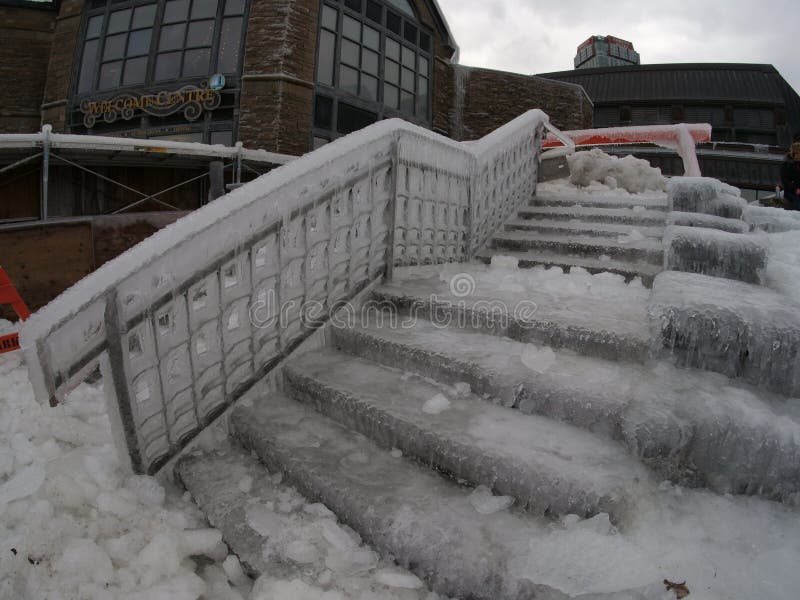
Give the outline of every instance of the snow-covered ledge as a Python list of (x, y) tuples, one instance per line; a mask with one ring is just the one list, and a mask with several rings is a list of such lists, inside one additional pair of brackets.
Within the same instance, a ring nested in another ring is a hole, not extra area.
[(392, 266), (467, 261), (504, 221), (535, 192), (538, 162), (547, 114), (533, 109), (476, 142), (458, 143), (398, 119), (380, 122), (290, 162), (181, 219), (97, 270), (33, 315), (21, 330), (21, 342), (38, 401), (56, 403), (99, 364), (108, 391), (109, 407), (120, 448), (137, 472), (153, 473), (326, 320), (330, 312), (378, 278), (391, 275)]

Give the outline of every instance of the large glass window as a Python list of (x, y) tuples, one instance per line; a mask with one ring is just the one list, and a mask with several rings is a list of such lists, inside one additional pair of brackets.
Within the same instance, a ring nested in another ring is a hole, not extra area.
[[(315, 128), (320, 136), (336, 137), (375, 120), (392, 116), (403, 116), (422, 123), (429, 123), (432, 36), (416, 19), (412, 6), (405, 0), (342, 0), (338, 2), (326, 0), (321, 4), (316, 80), (319, 100), (315, 104)], [(325, 106), (323, 116), (319, 115), (321, 106)]]
[(149, 84), (185, 78), (208, 76), (215, 73), (234, 74), (238, 73), (243, 40), (245, 0), (161, 0), (149, 2), (145, 0), (111, 1), (94, 0), (89, 4), (77, 85), (77, 94), (111, 90), (121, 87)]

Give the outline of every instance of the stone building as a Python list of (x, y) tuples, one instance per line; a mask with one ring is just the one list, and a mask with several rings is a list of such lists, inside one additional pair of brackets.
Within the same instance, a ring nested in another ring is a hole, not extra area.
[(436, 0), (70, 0), (52, 1), (0, 0), (0, 36), (13, 42), (0, 48), (0, 63), (9, 84), (0, 89), (0, 132), (37, 132), (41, 123), (51, 123), (57, 132), (180, 140), (230, 145), (241, 140), (246, 147), (297, 155), (375, 121), (398, 116), (457, 139), (478, 137), (532, 107), (545, 109), (557, 126), (570, 129), (591, 125), (592, 105), (581, 87), (534, 77), (457, 66), (458, 47)]

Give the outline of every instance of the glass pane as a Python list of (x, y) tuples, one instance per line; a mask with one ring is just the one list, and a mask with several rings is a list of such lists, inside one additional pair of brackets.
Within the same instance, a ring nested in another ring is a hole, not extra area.
[(361, 23), (346, 15), (344, 15), (342, 28), (344, 36), (360, 43), (361, 39)]
[(362, 49), (362, 60), (361, 67), (363, 71), (376, 76), (378, 75), (379, 55), (375, 52), (366, 49)]
[(98, 15), (92, 17), (88, 19), (86, 33), (86, 38), (89, 39), (99, 37), (102, 26), (103, 19), (103, 15)]
[(102, 90), (111, 89), (119, 86), (120, 82), (122, 67), (122, 61), (118, 61), (114, 62), (103, 64), (100, 71), (100, 75), (98, 89)]
[(339, 85), (338, 87), (344, 91), (354, 94), (354, 95), (358, 93), (358, 71), (343, 65), (340, 68)]
[(429, 35), (427, 33), (420, 31), (419, 38), (419, 44), (422, 49), (430, 53), (430, 45), (431, 40)]
[(163, 23), (168, 23), (187, 20), (189, 5), (189, 0), (168, 0), (166, 3), (164, 12)]
[(122, 58), (124, 56), (127, 33), (123, 33), (107, 37), (105, 41), (103, 56), (104, 61)]
[(371, 0), (367, 0), (367, 5), (366, 12), (367, 18), (379, 24), (383, 23), (382, 22), (382, 7), (378, 3)]
[(317, 81), (326, 85), (333, 85), (334, 55), (335, 57), (335, 35), (328, 31), (322, 30), (320, 34), (320, 45), (317, 66)]
[(344, 4), (350, 9), (360, 13), (362, 6), (362, 0), (344, 0)]
[(424, 75), (428, 75), (428, 60), (425, 58), (419, 55), (418, 60), (419, 66), (418, 71), (419, 73)]
[(233, 136), (231, 130), (227, 130), (225, 131), (214, 131), (210, 132), (210, 144), (214, 145), (219, 144), (226, 146), (233, 146)]
[(393, 61), (386, 59), (384, 67), (385, 69), (384, 76), (385, 80), (395, 85), (399, 85), (399, 65)]
[(131, 32), (128, 42), (127, 56), (135, 56), (149, 53), (151, 39), (152, 29), (144, 29)]
[(395, 41), (387, 37), (386, 42), (386, 56), (400, 62), (400, 45)]
[(321, 18), (322, 26), (335, 31), (337, 24), (337, 11), (329, 6), (327, 5), (323, 5), (322, 15)]
[(215, 20), (207, 20), (205, 21), (198, 21), (189, 23), (186, 45), (187, 47), (204, 46), (210, 46), (212, 42)]
[(412, 43), (416, 45), (417, 41), (417, 28), (412, 24), (408, 22), (404, 22), (404, 35), (405, 39)]
[(386, 26), (389, 30), (398, 35), (401, 35), (402, 20), (400, 16), (388, 10), (386, 12)]
[(361, 74), (361, 79), (360, 96), (365, 99), (371, 101), (377, 100), (378, 84), (378, 79), (374, 77), (365, 74)]
[(415, 17), (415, 14), (408, 0), (387, 0), (387, 2), (412, 17)]
[(414, 114), (415, 103), (414, 100), (414, 95), (405, 91), (401, 91), (400, 104), (400, 108), (401, 112), (408, 114)]
[(418, 91), (416, 101), (417, 106), (416, 111), (417, 116), (427, 119), (428, 99), (428, 79), (420, 76), (418, 79)]
[(178, 77), (180, 72), (181, 52), (171, 52), (173, 53), (159, 54), (156, 61), (155, 76), (155, 80), (161, 80), (174, 79)]
[(414, 70), (415, 67), (415, 56), (414, 51), (404, 46), (402, 48), (402, 62), (404, 66)]
[(380, 35), (378, 31), (370, 27), (365, 25), (363, 28), (363, 45), (374, 50), (379, 51)]
[(210, 55), (211, 51), (210, 48), (187, 50), (184, 57), (183, 72), (183, 76), (197, 76), (209, 74)]
[(156, 4), (151, 4), (149, 5), (141, 6), (134, 9), (132, 29), (135, 29), (145, 27), (149, 27), (154, 24), (156, 11)]
[(217, 70), (222, 73), (234, 73), (238, 71), (241, 42), (242, 17), (225, 18), (222, 25), (220, 37), (219, 56)]
[(193, 0), (191, 14), (191, 19), (215, 18), (217, 13), (218, 0)]
[(337, 129), (339, 133), (346, 134), (362, 128), (377, 121), (377, 114), (342, 102), (339, 103), (337, 118)]
[(95, 72), (97, 54), (99, 42), (98, 40), (93, 40), (85, 42), (81, 64), (80, 79), (79, 77), (78, 92), (80, 93), (88, 91), (92, 89)]
[(110, 34), (128, 30), (131, 16), (131, 9), (127, 9), (125, 10), (117, 11), (110, 14), (107, 33)]
[(123, 85), (134, 85), (144, 83), (146, 75), (147, 62), (148, 57), (144, 56), (127, 60), (125, 64), (123, 79)]
[(403, 67), (402, 72), (402, 77), (401, 84), (402, 88), (413, 93), (414, 89), (414, 80), (415, 76), (413, 71), (412, 71)]
[(331, 129), (332, 127), (333, 99), (327, 97), (318, 95), (315, 99), (314, 126), (321, 129)]
[(166, 50), (179, 49), (184, 47), (184, 35), (186, 27), (186, 23), (181, 23), (179, 24), (162, 26), (159, 44), (159, 50)]
[(341, 55), (341, 62), (357, 67), (359, 66), (359, 46), (356, 44), (347, 40), (342, 40)]
[(245, 6), (245, 0), (226, 0), (225, 8), (224, 13), (226, 16), (231, 15), (238, 15), (243, 14)]
[(396, 109), (400, 108), (399, 107), (398, 96), (399, 91), (398, 88), (388, 84), (384, 84), (384, 104), (388, 107)]

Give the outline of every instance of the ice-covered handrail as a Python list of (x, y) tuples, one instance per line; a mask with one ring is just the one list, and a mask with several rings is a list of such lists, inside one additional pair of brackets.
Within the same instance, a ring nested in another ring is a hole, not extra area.
[(32, 316), (20, 333), (34, 391), (41, 402), (59, 402), (99, 364), (109, 397), (109, 412), (121, 446), (136, 471), (154, 473), (196, 434), (315, 330), (341, 302), (349, 300), (396, 265), (467, 261), (506, 218), (535, 192), (538, 158), (546, 115), (535, 109), (474, 144), (458, 143), (401, 120), (385, 120), (323, 147), (273, 171), (182, 218), (89, 275)]
[[(685, 176), (696, 177), (701, 176), (700, 169), (695, 150), (696, 144), (711, 142), (712, 127), (708, 124), (677, 124), (667, 125), (619, 127), (560, 132), (574, 142), (574, 146), (589, 146), (635, 144), (649, 143), (675, 150), (683, 160)], [(566, 145), (563, 140), (551, 133), (547, 137), (543, 144), (543, 148), (558, 148)]]

